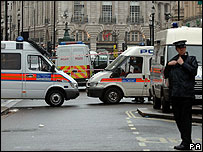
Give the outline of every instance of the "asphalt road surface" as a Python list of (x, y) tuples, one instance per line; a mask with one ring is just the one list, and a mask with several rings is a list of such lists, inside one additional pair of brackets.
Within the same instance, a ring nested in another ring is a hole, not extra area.
[[(174, 121), (170, 120), (154, 118), (143, 117), (137, 112), (137, 108), (145, 107), (151, 107), (152, 103), (147, 101), (143, 104), (131, 102), (132, 98), (123, 98), (120, 104), (112, 105), (104, 105), (99, 99), (87, 97), (86, 92), (82, 90), (78, 98), (64, 103), (63, 106), (55, 108), (48, 106), (43, 100), (22, 100), (11, 109), (9, 113), (1, 116), (1, 150), (4, 151), (176, 151), (172, 148), (181, 142), (178, 130)], [(193, 129), (192, 134), (193, 142), (202, 144), (202, 125), (194, 122), (192, 129)]]

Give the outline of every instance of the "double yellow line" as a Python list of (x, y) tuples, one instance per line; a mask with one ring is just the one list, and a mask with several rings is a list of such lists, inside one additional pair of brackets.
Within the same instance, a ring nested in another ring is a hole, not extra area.
[(126, 111), (125, 113), (127, 114), (129, 118), (139, 118), (135, 116), (132, 112), (133, 111)]

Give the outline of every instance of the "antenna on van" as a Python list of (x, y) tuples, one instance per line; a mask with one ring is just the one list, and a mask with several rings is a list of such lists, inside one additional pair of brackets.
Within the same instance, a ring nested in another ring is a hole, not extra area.
[(28, 38), (27, 42), (28, 42), (36, 49), (43, 55), (45, 55), (49, 57), (51, 57), (50, 53), (47, 52), (44, 48), (40, 46), (33, 40), (29, 38)]

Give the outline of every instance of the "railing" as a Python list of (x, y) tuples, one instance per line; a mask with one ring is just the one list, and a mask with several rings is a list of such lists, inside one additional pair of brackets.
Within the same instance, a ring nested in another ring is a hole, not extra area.
[(116, 18), (114, 17), (100, 17), (99, 19), (99, 23), (102, 24), (116, 24)]
[(85, 16), (72, 16), (71, 18), (71, 22), (76, 23), (84, 24), (88, 22), (88, 16), (84, 17)]
[(136, 21), (136, 18), (131, 18), (133, 17), (128, 16), (126, 20), (126, 23), (131, 24), (143, 24), (144, 22), (144, 18), (143, 17), (139, 17)]

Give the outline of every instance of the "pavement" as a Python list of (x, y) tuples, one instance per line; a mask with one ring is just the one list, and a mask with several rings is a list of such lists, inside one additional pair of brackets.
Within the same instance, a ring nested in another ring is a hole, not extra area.
[[(161, 108), (160, 110), (158, 109), (153, 109), (153, 105), (151, 108), (138, 108), (137, 110), (140, 115), (144, 117), (160, 118), (174, 120), (173, 114), (171, 113), (162, 113)], [(22, 101), (21, 99), (19, 100), (7, 100), (1, 99), (1, 115), (6, 114), (10, 111), (9, 110), (13, 108), (18, 102)], [(202, 105), (193, 105), (192, 110), (192, 120), (193, 122), (202, 123)]]
[(14, 107), (15, 105), (21, 101), (22, 101), (22, 99), (16, 100), (7, 100), (1, 99), (1, 115), (4, 114), (8, 113), (10, 109)]
[[(138, 108), (137, 110), (140, 115), (144, 117), (158, 118), (167, 119), (174, 120), (174, 117), (172, 112), (168, 113), (163, 113), (161, 109), (153, 109), (153, 107), (149, 108)], [(192, 122), (201, 123), (202, 123), (202, 105), (193, 105), (192, 110)]]

